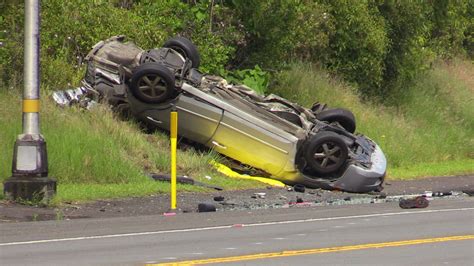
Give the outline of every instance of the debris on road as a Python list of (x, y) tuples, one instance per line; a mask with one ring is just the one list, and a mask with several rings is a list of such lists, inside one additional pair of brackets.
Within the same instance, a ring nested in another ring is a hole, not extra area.
[(399, 204), (400, 207), (404, 209), (419, 208), (425, 208), (429, 206), (429, 202), (427, 198), (423, 196), (417, 196), (417, 197), (406, 199), (400, 199)]
[[(224, 190), (221, 187), (207, 184), (197, 181), (189, 177), (185, 176), (177, 176), (177, 183), (182, 184), (186, 184), (200, 186), (214, 189), (220, 191)], [(171, 176), (168, 174), (153, 174), (154, 173), (150, 174), (151, 179), (152, 177), (155, 181), (170, 182), (171, 182)]]
[(468, 195), (469, 196), (474, 196), (474, 190), (463, 190), (462, 192)]
[(432, 196), (435, 197), (451, 196), (453, 193), (451, 192), (434, 192)]
[(214, 201), (219, 201), (217, 202), (224, 201), (224, 197), (222, 196), (216, 196), (215, 198), (214, 196)]
[(264, 199), (266, 195), (266, 193), (262, 192), (256, 192), (258, 193), (254, 193), (254, 195), (250, 197), (257, 199), (257, 198), (262, 199)]
[(216, 208), (214, 204), (208, 203), (199, 203), (198, 206), (198, 212), (216, 212)]
[(301, 184), (297, 184), (293, 186), (293, 190), (296, 192), (304, 193), (305, 191), (305, 186)]

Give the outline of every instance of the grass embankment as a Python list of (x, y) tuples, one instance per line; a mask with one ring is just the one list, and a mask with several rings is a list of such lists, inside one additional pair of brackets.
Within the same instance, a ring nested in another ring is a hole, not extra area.
[[(326, 72), (303, 65), (295, 65), (292, 69), (281, 74), (279, 85), (272, 91), (309, 107), (315, 100), (327, 103), (332, 107), (343, 107), (354, 111), (358, 121), (358, 131), (369, 136), (382, 146), (388, 158), (389, 168), (388, 172), (389, 178), (409, 178), (436, 175), (449, 175), (474, 173), (474, 108), (473, 104), (474, 86), (474, 67), (471, 63), (459, 61), (449, 65), (441, 64), (419, 79), (415, 86), (404, 97), (405, 101), (397, 109), (361, 102), (350, 86), (329, 77)], [(59, 183), (58, 192), (55, 202), (60, 202), (149, 195), (169, 191), (169, 184), (149, 180), (145, 172), (169, 172), (169, 142), (166, 135), (159, 133), (149, 135), (142, 133), (136, 124), (118, 120), (106, 107), (100, 107), (90, 112), (72, 108), (61, 109), (54, 105), (47, 97), (43, 95), (41, 119), (41, 128), (48, 145), (50, 176), (58, 178)], [(21, 100), (18, 94), (0, 90), (0, 181), (11, 176), (11, 163), (14, 140), (21, 131)], [(208, 161), (220, 157), (211, 153), (199, 153), (191, 149), (178, 152), (178, 174), (191, 176), (201, 181), (222, 186), (227, 189), (249, 188), (264, 185), (254, 182), (223, 177), (210, 168)], [(179, 191), (200, 191), (199, 187), (180, 185)], [(212, 180), (204, 179), (206, 175), (212, 176)]]
[(341, 82), (328, 77), (325, 72), (305, 65), (294, 65), (291, 70), (282, 74), (278, 85), (272, 92), (309, 106), (316, 100), (327, 104), (331, 107), (343, 107), (353, 111), (357, 119), (357, 131), (367, 135), (376, 141), (382, 148), (386, 154), (388, 161), (388, 177), (394, 179), (402, 179), (427, 176), (434, 176), (464, 174), (474, 174), (474, 66), (471, 62), (463, 61), (455, 61), (449, 64), (440, 63), (424, 75), (419, 77), (413, 88), (409, 88), (404, 95), (399, 96), (403, 101), (397, 108), (385, 107), (361, 101), (355, 94), (355, 89)]
[[(144, 134), (136, 124), (118, 120), (108, 108), (101, 106), (89, 112), (74, 108), (63, 109), (56, 106), (45, 94), (42, 98), (41, 115), (41, 130), (47, 142), (49, 165), (49, 175), (58, 179), (58, 191), (55, 201), (59, 202), (149, 195), (164, 192), (169, 192), (169, 184), (152, 180), (145, 174), (152, 172), (169, 173), (170, 158), (168, 137), (164, 133)], [(21, 131), (21, 99), (18, 93), (5, 92), (2, 88), (0, 92), (0, 180), (2, 181), (11, 176), (11, 166), (14, 140)], [(201, 153), (191, 149), (184, 151), (178, 151), (178, 175), (187, 175), (206, 183), (210, 183), (229, 189), (256, 187), (261, 185), (255, 182), (225, 178), (212, 169), (209, 165), (209, 161), (219, 157), (213, 153)], [(178, 189), (182, 191), (203, 191), (200, 187), (179, 184)], [(211, 180), (206, 179), (205, 175), (212, 176)]]

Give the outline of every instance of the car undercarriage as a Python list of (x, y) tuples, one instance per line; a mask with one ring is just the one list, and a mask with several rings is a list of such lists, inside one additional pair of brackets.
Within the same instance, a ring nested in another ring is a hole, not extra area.
[(182, 37), (170, 39), (162, 48), (143, 50), (132, 43), (126, 42), (124, 36), (117, 36), (96, 44), (87, 57), (87, 71), (81, 87), (75, 90), (54, 92), (53, 97), (58, 104), (63, 105), (84, 101), (86, 106), (94, 100), (107, 103), (116, 111), (139, 120), (152, 129), (170, 130), (169, 112), (176, 109), (179, 113), (178, 134), (182, 137), (203, 145), (244, 164), (266, 172), (272, 177), (288, 184), (302, 184), (306, 186), (357, 192), (381, 191), (386, 169), (386, 159), (379, 146), (367, 137), (355, 133), (356, 123), (353, 113), (343, 108), (329, 108), (324, 104), (316, 103), (309, 109), (273, 94), (265, 96), (256, 93), (245, 85), (230, 84), (222, 77), (204, 74), (198, 70), (200, 62), (199, 53), (192, 42)]

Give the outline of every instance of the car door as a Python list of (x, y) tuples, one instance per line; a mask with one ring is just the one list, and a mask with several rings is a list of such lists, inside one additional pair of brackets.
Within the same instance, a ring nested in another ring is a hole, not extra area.
[(261, 169), (271, 174), (276, 175), (280, 172), (291, 158), (289, 158), (289, 152), (292, 148), (294, 144), (292, 141), (276, 133), (279, 130), (272, 131), (271, 125), (269, 125), (264, 121), (254, 117), (246, 115), (241, 115), (237, 112), (233, 113), (226, 110), (213, 137), (206, 145), (213, 147), (216, 151), (248, 165)]
[[(188, 95), (182, 94), (174, 105), (178, 113), (178, 132), (179, 136), (184, 137), (188, 139), (202, 144), (206, 144), (214, 134), (221, 119), (223, 112), (223, 110), (199, 98)], [(166, 130), (170, 130), (170, 113), (172, 109), (172, 105), (167, 105), (166, 107), (159, 109), (147, 109), (140, 115), (141, 119), (152, 125)]]

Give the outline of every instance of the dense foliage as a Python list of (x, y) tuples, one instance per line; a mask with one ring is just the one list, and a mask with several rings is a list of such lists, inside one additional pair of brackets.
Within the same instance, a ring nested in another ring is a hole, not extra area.
[[(168, 0), (164, 1), (142, 0), (96, 0), (92, 1), (74, 0), (42, 0), (42, 25), (41, 44), (42, 82), (49, 88), (65, 87), (69, 83), (76, 83), (81, 76), (82, 60), (93, 44), (112, 35), (124, 34), (144, 48), (159, 47), (166, 39), (178, 34), (192, 39), (199, 47), (202, 57), (202, 70), (245, 80), (261, 90), (268, 84), (268, 77), (261, 69), (272, 72), (284, 68), (288, 62), (304, 60), (317, 63), (357, 85), (359, 92), (365, 96), (393, 100), (393, 96), (406, 89), (415, 76), (429, 67), (436, 57), (450, 58), (455, 55), (474, 56), (474, 2), (469, 0), (451, 1), (441, 0), (421, 1), (371, 0), (273, 0), (257, 1), (235, 0)], [(2, 44), (0, 51), (0, 83), (19, 88), (23, 62), (23, 2), (10, 0), (0, 2), (0, 40)], [(262, 68), (255, 68), (257, 64)]]

